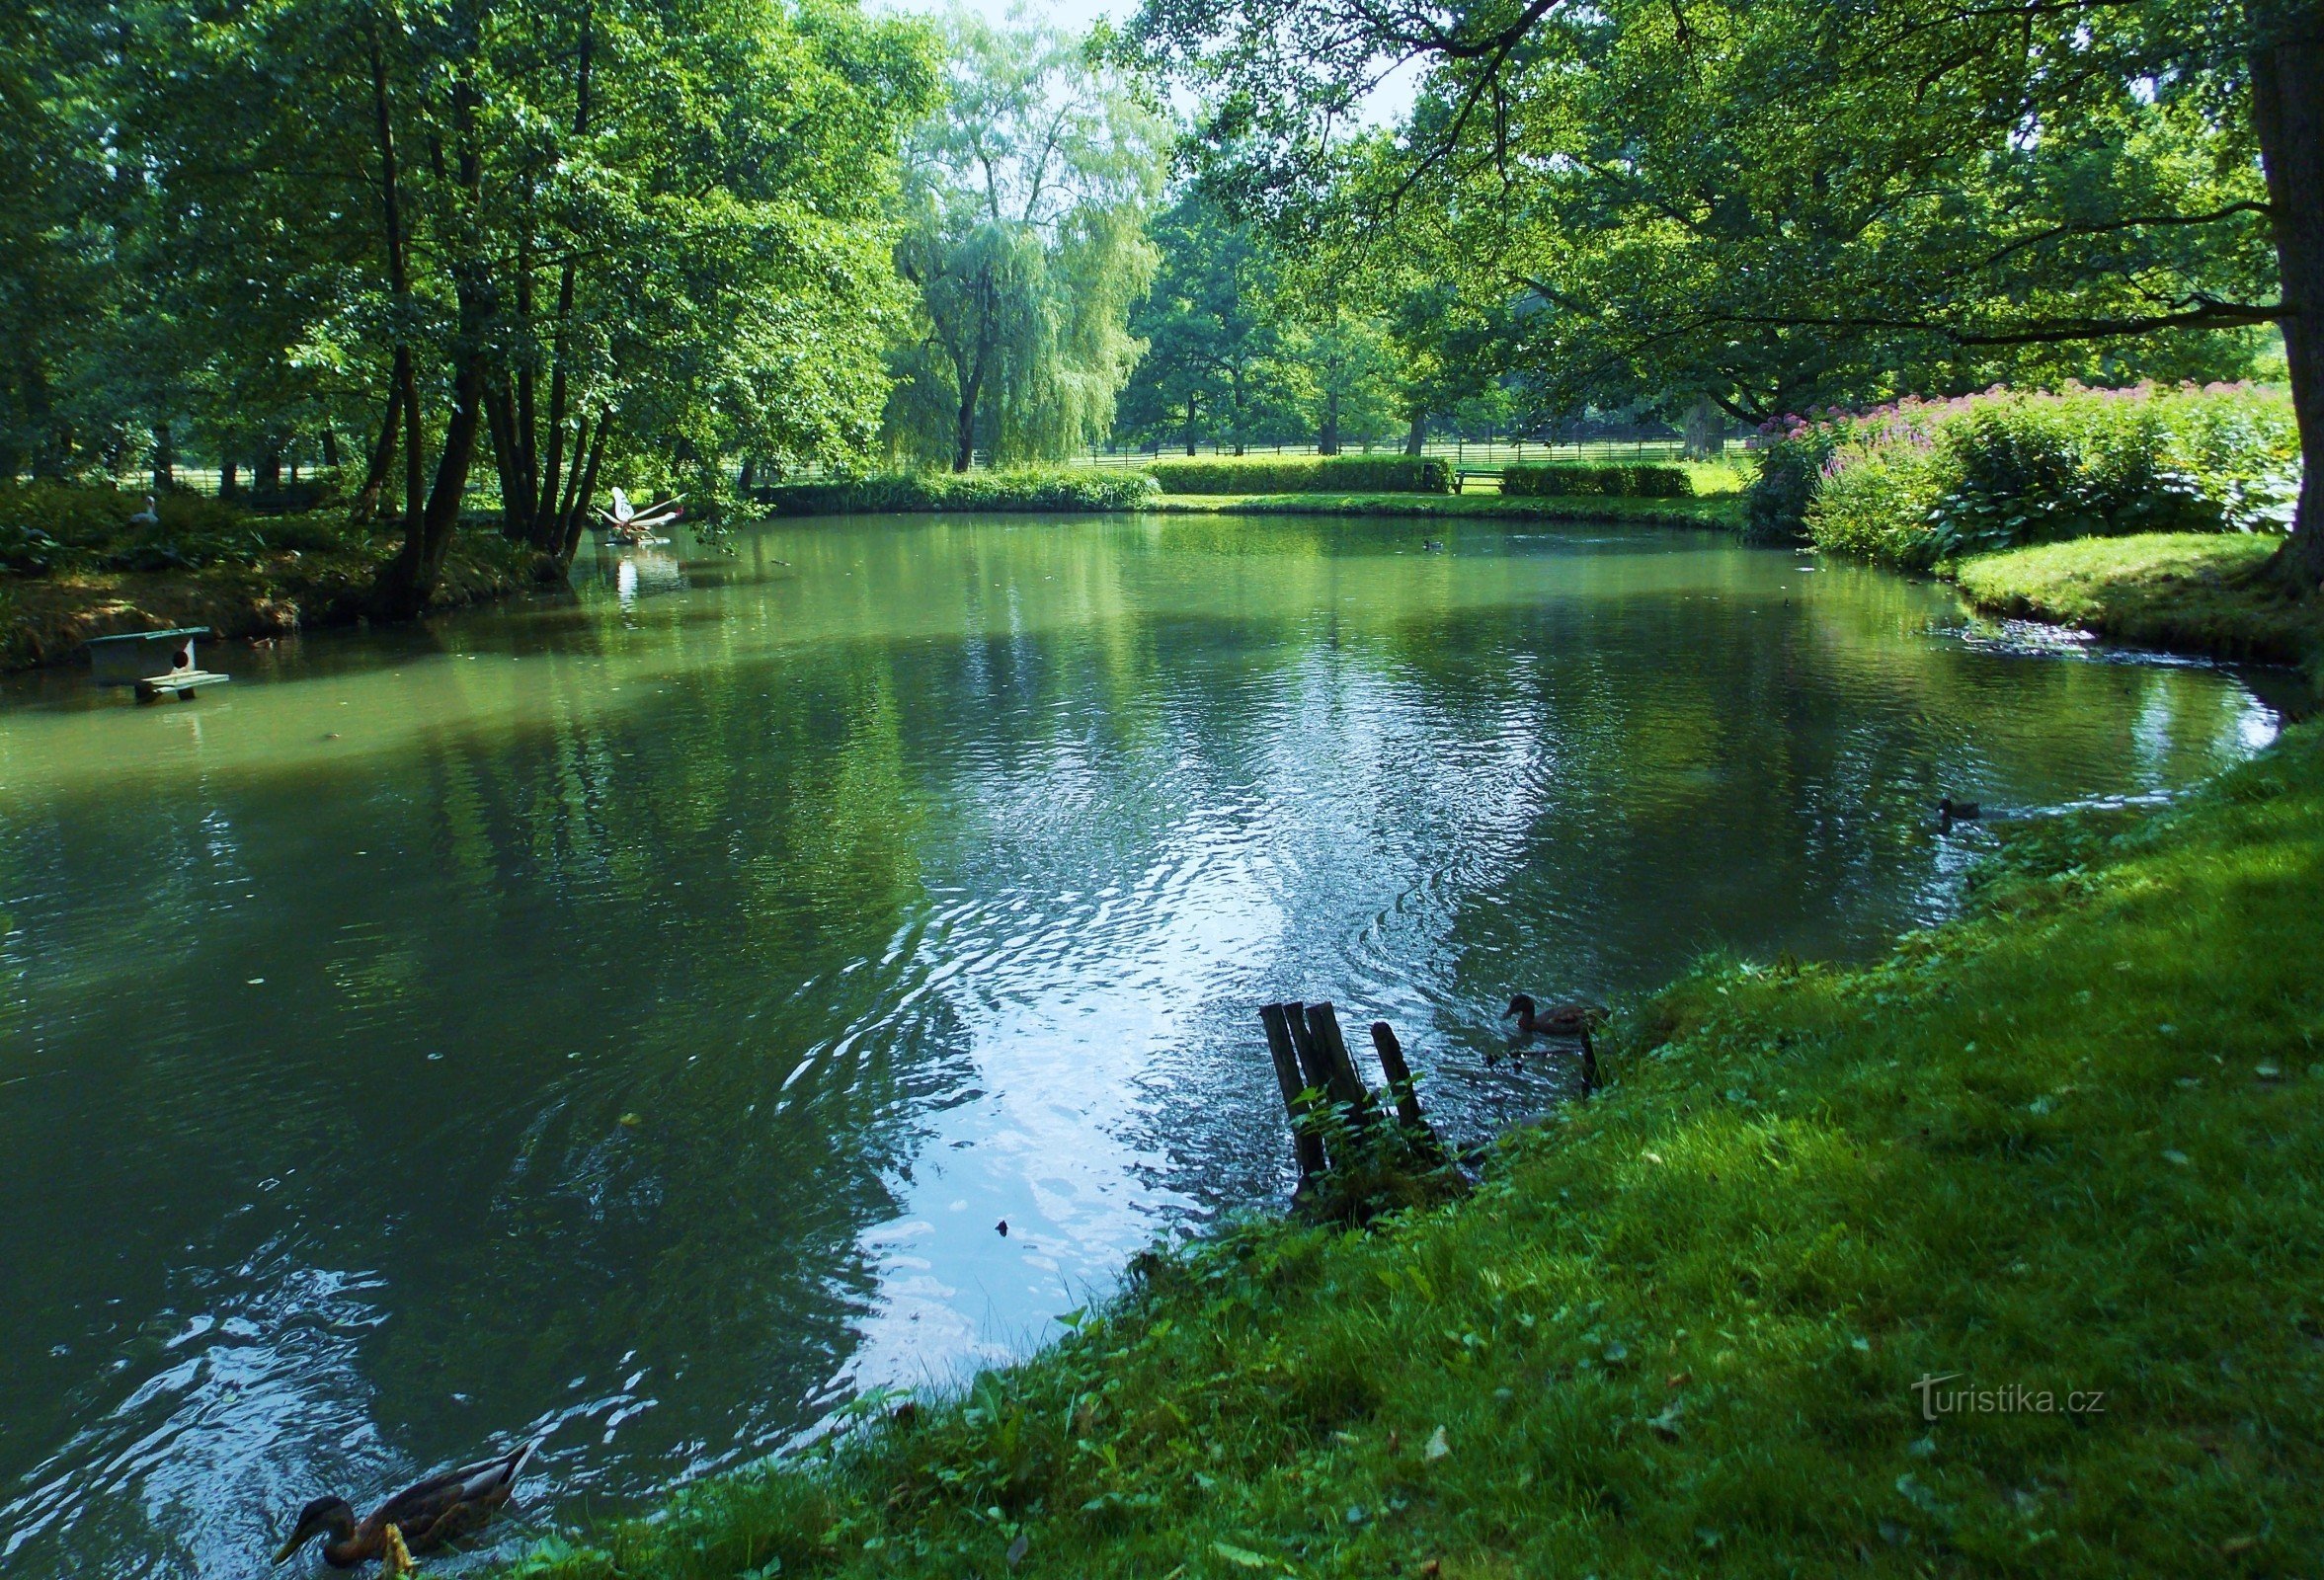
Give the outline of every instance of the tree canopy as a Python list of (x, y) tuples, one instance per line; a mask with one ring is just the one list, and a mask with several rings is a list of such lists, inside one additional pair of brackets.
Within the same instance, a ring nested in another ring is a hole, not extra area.
[(1149, 287), (1156, 259), (1143, 225), (1162, 185), (1170, 128), (1135, 83), (1098, 61), (1079, 39), (1037, 24), (1000, 29), (965, 11), (948, 19), (944, 105), (911, 137), (905, 231), (896, 251), (897, 269), (917, 290), (917, 332), (897, 356), (887, 424), (895, 450), (967, 470), (981, 451), (998, 462), (1059, 458), (1078, 453), (1111, 430), (1117, 396), (1144, 347), (1128, 331), (1128, 313)]

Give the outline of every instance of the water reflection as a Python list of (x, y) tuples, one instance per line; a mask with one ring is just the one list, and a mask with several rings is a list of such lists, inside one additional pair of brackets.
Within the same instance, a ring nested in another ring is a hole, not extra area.
[(594, 1507), (779, 1446), (864, 1384), (944, 1377), (1028, 1343), (1162, 1226), (1281, 1191), (1289, 1159), (1251, 1006), (1295, 993), (1396, 1020), (1441, 1114), (1476, 1133), (1551, 1099), (1556, 1076), (1484, 1068), (1510, 988), (1614, 994), (1660, 980), (1702, 949), (1859, 951), (1949, 904), (1965, 846), (1936, 838), (1925, 813), (1947, 791), (2015, 812), (2167, 792), (2265, 743), (2273, 716), (2225, 672), (2034, 654), (1969, 634), (1941, 591), (1681, 534), (1461, 532), (1442, 556), (1394, 526), (1281, 519), (942, 520), (806, 524), (751, 536), (727, 559), (688, 546), (605, 555), (581, 596), (396, 633), (231, 655), (238, 684), (185, 708), (121, 708), (54, 675), (11, 684), (0, 724), (0, 1556), (26, 1572), (240, 1574), (305, 1496), (336, 1488), (362, 1502), (417, 1473), (541, 1434), (541, 1505)]

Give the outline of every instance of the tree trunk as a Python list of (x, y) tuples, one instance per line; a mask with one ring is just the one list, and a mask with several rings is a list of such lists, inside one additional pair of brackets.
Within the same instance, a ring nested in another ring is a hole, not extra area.
[(1683, 452), (1688, 459), (1703, 461), (1715, 458), (1723, 448), (1724, 436), (1722, 410), (1709, 396), (1698, 396), (1685, 413), (1683, 421)]
[(171, 425), (165, 421), (153, 426), (152, 483), (154, 492), (158, 495), (169, 492), (175, 485), (174, 471), (175, 455)]
[(2254, 48), (2251, 60), (2255, 119), (2269, 191), (2285, 316), (2282, 321), (2294, 410), (2303, 453), (2303, 481), (2290, 535), (2271, 565), (2276, 578), (2302, 595), (2314, 595), (2324, 584), (2324, 23), (2313, 9), (2303, 7), (2298, 21), (2280, 39)]
[(1197, 432), (1196, 428), (1198, 408), (1196, 397), (1190, 395), (1188, 399), (1184, 435), (1185, 453), (1190, 457), (1197, 455)]
[(392, 386), (378, 438), (371, 450), (363, 481), (351, 507), (350, 523), (357, 526), (365, 525), (376, 515), (383, 488), (396, 451), (398, 427), (402, 410), (402, 392), (400, 386)]
[(575, 504), (568, 514), (556, 552), (560, 565), (569, 566), (576, 553), (587, 522), (590, 502), (594, 495), (611, 422), (610, 409), (600, 409), (585, 460), (577, 444)]
[(228, 430), (222, 436), (219, 448), (219, 462), (220, 478), (218, 497), (223, 500), (237, 498), (240, 492), (237, 463), (234, 453), (234, 431)]
[(319, 431), (320, 465), (325, 469), (335, 472), (341, 465), (341, 456), (335, 426), (327, 422)]
[(982, 369), (965, 384), (957, 409), (956, 424), (956, 441), (952, 469), (956, 474), (969, 472), (973, 463), (974, 453), (975, 420)]
[(1427, 425), (1427, 416), (1423, 413), (1411, 416), (1404, 453), (1410, 456), (1418, 456), (1423, 455)]
[(408, 532), (396, 558), (383, 567), (372, 595), (373, 614), (386, 619), (411, 619), (423, 612), (436, 587), (456, 526), (482, 418), (484, 362), (480, 350), (467, 353), (454, 379), (453, 401), (433, 482), (416, 532)]
[(1319, 434), (1318, 453), (1324, 456), (1334, 456), (1340, 453), (1339, 422), (1340, 418), (1340, 393), (1335, 389), (1326, 394), (1323, 415)]
[[(486, 391), (485, 331), (495, 316), (489, 285), (479, 264), (472, 258), (455, 261), (451, 269), (458, 309), (458, 355), (452, 397), (435, 477), (423, 510), (407, 511), (407, 530), (401, 550), (382, 570), (372, 589), (373, 613), (388, 619), (414, 618), (424, 610), (441, 577), (442, 565), (457, 524), (483, 413)], [(479, 200), (482, 175), (475, 117), (479, 100), (472, 77), (464, 66), (450, 89), (452, 139), (457, 147), (457, 181), (465, 212), (458, 217), (471, 227)], [(407, 403), (417, 410), (416, 392), (407, 390)]]
[(265, 494), (279, 494), (282, 485), (282, 455), (280, 442), (270, 434), (263, 443), (259, 459), (254, 469), (253, 487), (256, 491)]
[(755, 486), (756, 474), (755, 461), (747, 455), (741, 463), (738, 479), (738, 493), (747, 500)]

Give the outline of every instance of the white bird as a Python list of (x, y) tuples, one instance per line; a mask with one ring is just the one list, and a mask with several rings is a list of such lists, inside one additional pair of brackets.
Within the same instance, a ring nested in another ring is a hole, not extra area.
[(158, 526), (160, 521), (155, 509), (156, 499), (148, 494), (145, 498), (145, 509), (129, 516), (130, 524), (141, 526)]

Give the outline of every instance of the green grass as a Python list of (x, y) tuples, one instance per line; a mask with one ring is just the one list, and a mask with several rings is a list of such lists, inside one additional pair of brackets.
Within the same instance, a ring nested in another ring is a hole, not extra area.
[(2287, 598), (2258, 573), (2278, 547), (2278, 539), (2259, 535), (2176, 533), (2085, 538), (1981, 556), (1958, 562), (1950, 572), (1975, 606), (1993, 613), (2081, 626), (2113, 640), (2213, 656), (2289, 663), (2315, 659), (2324, 649), (2324, 604)]
[[(542, 1545), (523, 1565), (531, 1576), (1037, 1577), (1867, 1575), (2159, 1576), (2308, 1573), (2324, 1543), (2324, 735), (2311, 727), (2171, 810), (2021, 829), (1962, 921), (1907, 937), (1877, 966), (1713, 965), (1623, 1014), (1609, 1043), (1607, 1092), (1504, 1143), (1483, 1188), (1456, 1205), (1380, 1220), (1368, 1233), (1253, 1223), (1178, 1257), (1142, 1260), (1131, 1293), (1062, 1343), (946, 1400), (878, 1401), (843, 1438), (775, 1465), (687, 1488), (660, 1516)], [(2051, 1410), (1923, 1415), (1916, 1381), (2051, 1395)]]
[(1254, 496), (1163, 496), (1155, 508), (1167, 513), (1194, 514), (1322, 514), (1517, 521), (1625, 522), (1643, 524), (1735, 530), (1742, 520), (1742, 497), (1738, 492), (1696, 499), (1650, 500), (1620, 498), (1511, 499), (1495, 493), (1471, 493), (1452, 495), (1304, 493)]

